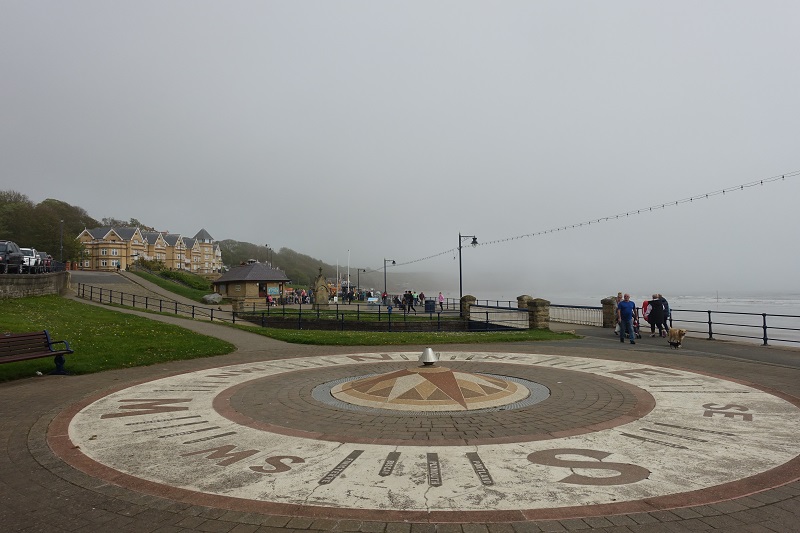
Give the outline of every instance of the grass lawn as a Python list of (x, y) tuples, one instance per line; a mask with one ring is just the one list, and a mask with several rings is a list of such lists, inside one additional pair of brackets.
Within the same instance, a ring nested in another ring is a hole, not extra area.
[(377, 332), (301, 330), (272, 328), (264, 328), (236, 323), (235, 327), (290, 343), (321, 345), (352, 346), (415, 345), (469, 344), (521, 342), (576, 339), (576, 335), (569, 333), (559, 333), (546, 330), (529, 330), (498, 332)]
[[(201, 335), (186, 329), (136, 316), (84, 304), (56, 296), (44, 296), (18, 299), (4, 299), (0, 308), (0, 335), (5, 332), (19, 333), (48, 330), (52, 340), (67, 340), (75, 353), (66, 357), (66, 370), (72, 374), (81, 374), (128, 367), (143, 366), (164, 362), (225, 354), (236, 350), (232, 344), (215, 338)], [(54, 369), (53, 359), (48, 357), (29, 361), (0, 364), (0, 382), (32, 376), (38, 371), (46, 374)]]
[(153, 283), (158, 286), (183, 297), (202, 303), (202, 297), (213, 292), (213, 289), (197, 289), (189, 287), (177, 282), (166, 279), (162, 277), (134, 269), (131, 273)]
[[(4, 332), (18, 333), (48, 330), (53, 341), (66, 340), (75, 353), (66, 357), (66, 368), (69, 373), (81, 374), (224, 354), (236, 350), (230, 343), (176, 326), (124, 313), (55, 296), (3, 300), (0, 309), (0, 335)], [(547, 330), (529, 330), (502, 332), (373, 332), (298, 330), (260, 327), (238, 323), (234, 327), (290, 343), (319, 345), (360, 346), (473, 344), (577, 339), (572, 333), (558, 333)], [(55, 368), (51, 357), (28, 361), (0, 364), (0, 382), (34, 376), (37, 371), (47, 374)]]

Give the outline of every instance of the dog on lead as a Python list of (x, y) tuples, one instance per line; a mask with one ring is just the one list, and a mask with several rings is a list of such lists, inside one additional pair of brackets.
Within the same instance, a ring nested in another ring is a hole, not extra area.
[(686, 329), (671, 328), (668, 333), (668, 339), (669, 345), (673, 348), (677, 349), (681, 347), (682, 341), (686, 334)]

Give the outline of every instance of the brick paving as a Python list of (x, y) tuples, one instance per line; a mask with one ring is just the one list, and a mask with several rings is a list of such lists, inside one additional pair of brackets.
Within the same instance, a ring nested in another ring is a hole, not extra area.
[[(45, 444), (49, 423), (65, 408), (85, 398), (121, 386), (187, 371), (259, 360), (387, 350), (387, 347), (324, 347), (289, 345), (211, 323), (151, 315), (154, 319), (179, 324), (199, 332), (219, 336), (239, 346), (236, 352), (224, 356), (79, 376), (43, 376), (0, 385), (0, 531), (31, 532), (255, 532), (327, 531), (436, 533), (580, 531), (623, 532), (674, 532), (709, 531), (738, 532), (800, 532), (800, 483), (797, 479), (787, 484), (713, 504), (681, 507), (651, 512), (539, 521), (455, 524), (384, 522), (380, 512), (366, 520), (297, 517), (230, 511), (136, 492), (92, 477), (62, 462)], [(634, 346), (620, 344), (607, 330), (578, 326), (579, 340), (555, 342), (446, 347), (447, 351), (485, 351), (562, 354), (672, 366), (692, 371), (705, 372), (760, 385), (790, 396), (800, 397), (800, 351), (720, 341), (688, 339), (683, 350), (675, 351), (661, 346), (661, 339), (643, 339)], [(637, 403), (623, 390), (615, 390), (613, 396), (627, 398), (625, 404), (611, 405), (602, 414), (570, 413), (565, 426), (541, 426), (543, 432), (573, 429), (597, 422), (593, 417), (613, 418)], [(314, 376), (296, 376), (297, 380), (308, 379), (283, 400), (286, 406), (297, 400), (298, 389), (307, 390)], [(293, 412), (294, 424), (301, 424), (307, 404)], [(358, 425), (358, 414), (354, 416), (348, 434)], [(577, 326), (554, 324), (553, 328), (572, 329)], [(565, 384), (565, 391), (587, 385)], [(344, 430), (331, 426), (331, 433), (341, 435)], [(403, 346), (402, 352), (425, 348)], [(607, 385), (598, 382), (590, 384), (600, 390)], [(368, 431), (381, 431), (375, 424)], [(587, 398), (595, 394), (587, 389)], [(242, 397), (234, 400), (246, 404)]]

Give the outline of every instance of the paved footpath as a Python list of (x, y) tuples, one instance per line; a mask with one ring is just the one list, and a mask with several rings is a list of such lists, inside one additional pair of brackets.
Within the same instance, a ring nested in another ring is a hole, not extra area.
[[(563, 513), (550, 509), (510, 512), (515, 497), (504, 496), (496, 502), (497, 512), (463, 512), (461, 521), (452, 513), (407, 513), (361, 508), (355, 486), (337, 493), (334, 480), (330, 498), (340, 498), (338, 506), (310, 512), (310, 507), (264, 501), (250, 505), (223, 492), (235, 489), (226, 485), (218, 496), (199, 496), (188, 477), (170, 483), (139, 480), (173, 475), (165, 468), (152, 468), (160, 456), (154, 437), (152, 457), (124, 463), (124, 456), (139, 454), (135, 435), (116, 435), (113, 457), (106, 464), (102, 448), (92, 448), (106, 437), (93, 429), (101, 423), (83, 414), (127, 391), (134, 391), (157, 380), (177, 389), (203, 385), (192, 376), (210, 376), (209, 371), (223, 366), (250, 372), (257, 367), (303, 365), (279, 375), (267, 375), (226, 388), (226, 416), (260, 431), (278, 429), (286, 440), (313, 437), (322, 442), (350, 442), (362, 449), (385, 442), (393, 450), (421, 436), (405, 417), (348, 412), (332, 421), (330, 408), (305, 398), (314, 382), (347, 374), (334, 364), (342, 359), (361, 360), (368, 354), (389, 354), (374, 367), (392, 372), (406, 353), (420, 353), (425, 346), (379, 347), (329, 347), (290, 345), (217, 324), (158, 315), (144, 315), (233, 342), (238, 350), (223, 356), (79, 376), (45, 376), (0, 384), (0, 438), (0, 531), (51, 532), (279, 532), (295, 531), (434, 532), (528, 532), (551, 531), (662, 532), (716, 531), (733, 532), (800, 532), (800, 470), (795, 459), (746, 483), (736, 483), (672, 498), (659, 496), (627, 504), (575, 506)], [(684, 349), (671, 351), (662, 339), (641, 338), (636, 345), (622, 344), (605, 329), (555, 324), (553, 329), (576, 329), (581, 339), (559, 342), (433, 346), (462, 368), (474, 371), (475, 365), (489, 365), (492, 374), (501, 373), (516, 354), (547, 354), (536, 359), (541, 379), (562, 402), (529, 406), (526, 411), (478, 415), (456, 420), (452, 429), (439, 427), (434, 445), (444, 455), (444, 440), (467, 441), (476, 448), (537, 441), (536, 431), (595, 439), (594, 429), (611, 427), (658, 411), (661, 400), (655, 384), (644, 390), (625, 378), (630, 369), (656, 369), (672, 375), (713, 376), (713, 388), (751, 387), (795, 410), (800, 402), (800, 350), (687, 338)], [(772, 418), (753, 438), (765, 456), (789, 450), (799, 417), (792, 411), (791, 419)], [(755, 461), (743, 437), (713, 460), (729, 465), (731, 474)], [(715, 422), (732, 424), (746, 420), (739, 408), (719, 404), (707, 408)], [(560, 414), (554, 408), (589, 397), (619, 399), (597, 410), (571, 408)], [(618, 381), (579, 372), (587, 363), (614, 368)], [(667, 440), (669, 431), (653, 435), (649, 442), (637, 434), (638, 449)], [(183, 456), (182, 468), (202, 468), (195, 451)], [(71, 420), (79, 428), (66, 440), (61, 432)], [(202, 477), (197, 482), (210, 492), (221, 489)], [(533, 490), (520, 485), (512, 495), (522, 499)], [(590, 475), (578, 465), (567, 470), (577, 477)], [(274, 402), (280, 409), (258, 409), (259, 402)], [(500, 473), (495, 470), (497, 484), (490, 492), (501, 492)], [(302, 482), (284, 491), (304, 491)], [(328, 480), (335, 479), (346, 468), (342, 465)], [(426, 497), (432, 502), (436, 488), (429, 488)], [(687, 485), (694, 467), (687, 462)], [(215, 372), (215, 380), (234, 374)], [(325, 487), (313, 482), (316, 495)], [(79, 430), (82, 423), (89, 429), (82, 435)], [(308, 361), (321, 361), (317, 370)], [(778, 441), (791, 443), (779, 450)]]

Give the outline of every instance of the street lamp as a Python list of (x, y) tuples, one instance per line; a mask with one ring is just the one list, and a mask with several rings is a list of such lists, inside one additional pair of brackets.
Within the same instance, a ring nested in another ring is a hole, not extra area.
[(60, 220), (60, 257), (59, 261), (63, 264), (63, 229), (64, 219)]
[(362, 269), (361, 268), (357, 269), (357, 292), (361, 293), (360, 292), (360, 273), (362, 272), (366, 272), (366, 269)]
[(463, 290), (462, 267), (461, 252), (463, 239), (472, 238), (471, 245), (474, 247), (478, 245), (477, 236), (463, 235), (459, 234), (458, 252), (459, 256), (459, 303), (463, 295)]
[(390, 261), (393, 266), (397, 263), (393, 260), (383, 258), (384, 282), (384, 293), (388, 295), (387, 289), (386, 268), (387, 262)]

